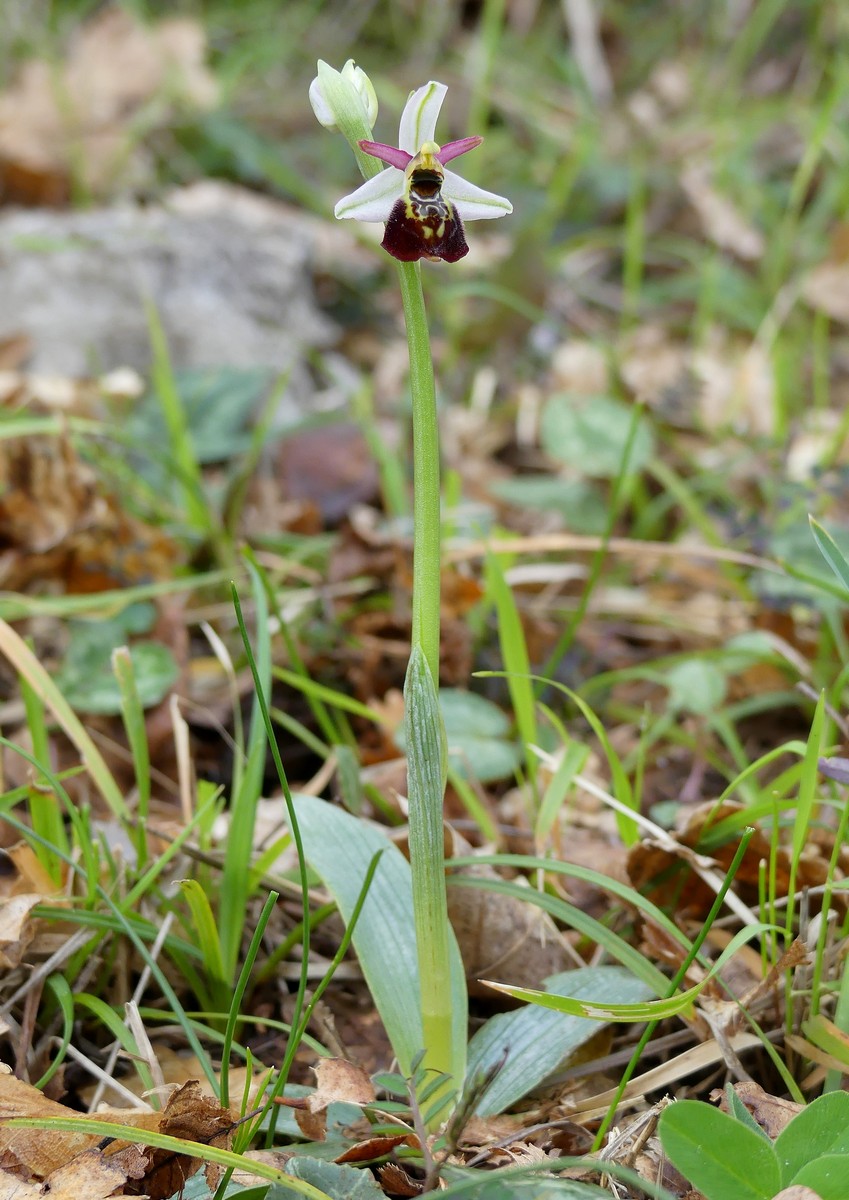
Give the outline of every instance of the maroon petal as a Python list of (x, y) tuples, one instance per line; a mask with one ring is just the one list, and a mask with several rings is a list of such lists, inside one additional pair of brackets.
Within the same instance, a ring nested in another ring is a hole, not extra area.
[(382, 246), (391, 255), (401, 261), (417, 261), (422, 258), (454, 262), (464, 257), (469, 251), (462, 222), (453, 206), (444, 202), (445, 211), (441, 213), (428, 213), (409, 201), (400, 198), (393, 207), (386, 225)]

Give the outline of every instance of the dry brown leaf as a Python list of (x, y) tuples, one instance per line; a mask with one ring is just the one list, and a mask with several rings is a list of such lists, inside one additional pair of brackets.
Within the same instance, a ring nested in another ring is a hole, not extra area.
[[(87, 1152), (95, 1150), (100, 1135), (46, 1129), (10, 1128), (2, 1123), (7, 1118), (22, 1117), (87, 1119), (76, 1112), (46, 1098), (34, 1087), (10, 1075), (0, 1075), (0, 1163), (7, 1172), (14, 1172), (19, 1179), (49, 1180), (60, 1169)], [(233, 1115), (202, 1093), (200, 1083), (193, 1081), (175, 1090), (163, 1112), (103, 1109), (91, 1115), (91, 1120), (105, 1120), (139, 1130), (153, 1130), (182, 1139), (229, 1148)], [(143, 1148), (142, 1144), (114, 1141), (107, 1157), (119, 1164), (125, 1176), (142, 1180), (138, 1190), (153, 1200), (165, 1200), (183, 1187), (187, 1179), (200, 1168), (201, 1160), (169, 1151)], [(220, 1172), (219, 1167), (209, 1166), (206, 1171), (213, 1191)]]
[[(803, 1105), (771, 1095), (758, 1084), (752, 1081), (744, 1081), (734, 1084), (734, 1091), (750, 1113), (768, 1136), (774, 1140), (791, 1120), (803, 1109)], [(727, 1112), (728, 1108), (724, 1090), (717, 1089), (711, 1093), (710, 1098), (713, 1102), (718, 1102), (721, 1109)]]
[(371, 1137), (358, 1142), (351, 1146), (333, 1160), (339, 1164), (361, 1162), (367, 1162), (386, 1155), (398, 1145), (406, 1145), (418, 1149), (420, 1145), (419, 1138), (414, 1134), (398, 1134), (400, 1135)]
[[(43, 1200), (47, 1195), (52, 1200), (103, 1200), (107, 1197), (114, 1197), (119, 1200), (130, 1196), (122, 1190), (128, 1178), (128, 1172), (115, 1157), (106, 1158), (100, 1149), (92, 1148), (76, 1156), (69, 1162), (58, 1168), (45, 1179), (35, 1182), (28, 1182), (4, 1170), (0, 1171), (0, 1200)], [(140, 1174), (133, 1176), (140, 1179), (144, 1172), (143, 1166)]]
[[(211, 1097), (203, 1094), (201, 1083), (195, 1080), (181, 1085), (171, 1094), (165, 1109), (160, 1116), (158, 1131), (169, 1136), (227, 1149), (231, 1148), (232, 1114)], [(186, 1182), (201, 1167), (201, 1160), (159, 1149), (152, 1149), (151, 1164), (144, 1177), (144, 1189), (150, 1200), (164, 1200), (182, 1190)], [(215, 1191), (224, 1169), (214, 1164), (206, 1164), (205, 1171), (210, 1191)]]
[(135, 127), (154, 97), (158, 98), (157, 122), (168, 118), (177, 103), (199, 109), (211, 107), (217, 97), (217, 85), (204, 65), (205, 37), (201, 24), (179, 17), (148, 26), (138, 23), (122, 6), (107, 7), (83, 26), (71, 46), (65, 63), (58, 68), (37, 59), (25, 63), (12, 86), (0, 98), (0, 189), (8, 200), (28, 204), (63, 204), (70, 198), (74, 179), (90, 193), (104, 193), (120, 179), (122, 183), (140, 170)]
[[(741, 811), (741, 805), (726, 800), (720, 805), (709, 802), (687, 812), (685, 828), (677, 834), (679, 848), (676, 853), (668, 846), (660, 847), (647, 838), (633, 846), (629, 852), (627, 866), (630, 882), (661, 907), (673, 904), (680, 919), (702, 920), (714, 899), (714, 891), (692, 870), (688, 861), (703, 834), (725, 818)], [(770, 841), (757, 829), (749, 844), (734, 881), (734, 890), (743, 903), (758, 906), (759, 862), (770, 859)], [(797, 886), (814, 887), (823, 883), (829, 867), (816, 846), (809, 846), (798, 862)], [(779, 848), (776, 857), (776, 895), (785, 896), (790, 878), (789, 856), (784, 848)], [(738, 846), (735, 838), (730, 835), (727, 842), (712, 849), (711, 855), (721, 873), (727, 871)]]
[(11, 1129), (2, 1125), (4, 1119), (18, 1117), (47, 1118), (64, 1118), (70, 1115), (77, 1116), (64, 1106), (48, 1099), (33, 1086), (11, 1075), (0, 1074), (0, 1160), (8, 1170), (13, 1166), (27, 1176), (46, 1178), (92, 1145), (93, 1137), (82, 1133), (56, 1133), (46, 1137), (44, 1130), (24, 1128)]
[(296, 431), (281, 443), (278, 455), (279, 474), (286, 501), (313, 506), (320, 519), (319, 528), (337, 526), (356, 504), (373, 503), (379, 494), (379, 479), (377, 466), (360, 427), (352, 423), (338, 422), (334, 424)]
[[(61, 578), (69, 592), (94, 592), (129, 583), (161, 578), (172, 573), (177, 547), (158, 530), (125, 513), (117, 497), (104, 494), (91, 467), (81, 460), (67, 431), (57, 436), (41, 435), (0, 440), (0, 588), (22, 590), (35, 580)], [(35, 402), (27, 407), (45, 412), (47, 405)]]
[(61, 902), (56, 894), (56, 885), (37, 857), (33, 849), (24, 842), (18, 842), (13, 845), (4, 848), (4, 852), (14, 865), (16, 870), (14, 875), (5, 876), (2, 880), (0, 895), (17, 896), (29, 893), (38, 894), (43, 901), (48, 896), (53, 904)]
[(694, 163), (685, 168), (681, 175), (681, 185), (701, 224), (706, 237), (721, 249), (726, 250), (745, 261), (756, 261), (762, 257), (765, 247), (763, 235), (742, 215), (728, 198), (717, 191), (712, 184), (710, 170), (706, 163)]
[(802, 284), (802, 295), (806, 303), (812, 308), (845, 325), (849, 325), (849, 262), (826, 262), (810, 271)]
[(377, 1173), (381, 1184), (385, 1192), (389, 1195), (403, 1197), (414, 1197), (422, 1194), (424, 1184), (410, 1176), (400, 1165), (391, 1162), (379, 1168)]
[(568, 969), (572, 964), (559, 931), (550, 916), (538, 908), (515, 897), (482, 889), (459, 886), (451, 881), (462, 875), (498, 877), (493, 867), (468, 867), (452, 873), (448, 882), (448, 905), (450, 918), (462, 956), (470, 994), (491, 997), (491, 991), (478, 981), (483, 978), (506, 983), (521, 979), (526, 987), (541, 987), (546, 977)]
[(36, 894), (16, 895), (0, 902), (0, 968), (11, 969), (19, 965), (26, 950), (35, 935), (35, 922), (30, 916), (32, 908), (43, 901), (44, 896)]
[(804, 1185), (793, 1185), (776, 1194), (773, 1200), (821, 1200), (819, 1194)]
[(316, 1089), (295, 1108), (295, 1117), (302, 1132), (312, 1140), (323, 1140), (326, 1132), (326, 1111), (331, 1103), (342, 1101), (360, 1106), (373, 1103), (376, 1098), (374, 1089), (368, 1074), (361, 1068), (342, 1059), (321, 1058), (314, 1068), (316, 1079)]

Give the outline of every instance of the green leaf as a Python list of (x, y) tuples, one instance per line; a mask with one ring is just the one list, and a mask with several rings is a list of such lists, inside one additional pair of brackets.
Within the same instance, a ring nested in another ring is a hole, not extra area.
[[(180, 1200), (211, 1200), (216, 1194), (217, 1189), (210, 1189), (205, 1172), (199, 1171), (188, 1179), (183, 1186), (180, 1193)], [(223, 1200), (264, 1200), (267, 1196), (269, 1187), (268, 1183), (256, 1186), (247, 1187), (231, 1181), (225, 1190)]]
[[(533, 1005), (494, 1016), (475, 1034), (469, 1045), (467, 1078), (471, 1081), (501, 1063), (497, 1073), (478, 1101), (475, 1111), (481, 1116), (490, 1116), (501, 1112), (535, 1088), (571, 1054), (596, 1034), (599, 1026), (578, 1017), (559, 1014)], [(577, 968), (554, 976), (545, 981), (546, 990), (599, 1001), (622, 1002), (636, 1001), (652, 995), (651, 988), (627, 971), (613, 966)]]
[[(149, 603), (135, 603), (112, 618), (71, 621), (69, 625), (70, 640), (64, 660), (54, 678), (69, 704), (77, 711), (105, 715), (117, 715), (122, 709), (122, 691), (112, 665), (112, 651), (127, 643), (130, 637), (147, 632), (155, 619), (155, 607)], [(138, 700), (144, 708), (152, 707), (163, 699), (176, 681), (178, 669), (172, 653), (164, 644), (151, 640), (133, 642), (129, 651)]]
[(781, 1188), (779, 1164), (774, 1148), (759, 1135), (727, 1114), (703, 1102), (684, 1100), (672, 1104), (662, 1112), (659, 1123), (659, 1133), (664, 1150), (677, 1169), (709, 1200), (771, 1200)]
[(488, 593), (495, 605), (500, 650), (518, 732), (523, 747), (527, 773), (534, 791), (538, 764), (538, 760), (532, 748), (539, 744), (536, 707), (529, 656), (524, 629), (514, 594), (506, 579), (504, 557), (487, 551), (485, 569)]
[(206, 971), (213, 981), (223, 984), (226, 980), (220, 937), (210, 902), (205, 890), (197, 880), (183, 879), (178, 882), (189, 907), (197, 943), (202, 953)]
[[(295, 800), (306, 857), (335, 899), (344, 920), (350, 916), (371, 858), (377, 850), (385, 849), (352, 939), (371, 995), (378, 1010), (403, 1073), (409, 1074), (411, 1061), (424, 1045), (419, 1004), (419, 979), (409, 863), (383, 831), (318, 798), (296, 794)], [(452, 936), (452, 1005), (455, 1016), (455, 1037), (463, 1040), (466, 1035), (465, 978), (459, 952)]]
[(674, 710), (707, 716), (720, 707), (726, 697), (727, 685), (725, 672), (713, 663), (697, 658), (693, 658), (676, 664), (666, 672), (664, 682), (669, 691), (669, 706)]
[(447, 1077), (445, 1093), (452, 1082), (458, 1092), (465, 1077), (466, 1032), (464, 1027), (467, 1008), (464, 973), (457, 977), (452, 969), (452, 948), (456, 946), (448, 918), (444, 854), (443, 800), (447, 769), (447, 737), (433, 677), (422, 644), (413, 642), (404, 685), (405, 727), (409, 813), (408, 833), (415, 935), (418, 961), (424, 1056), (423, 1066)]
[(825, 1051), (849, 1067), (849, 1035), (838, 1027), (821, 1013), (802, 1023), (802, 1033), (814, 1045)]
[(603, 1200), (610, 1200), (611, 1194), (607, 1189), (578, 1181), (547, 1176), (533, 1175), (523, 1178), (499, 1178), (499, 1172), (479, 1172), (479, 1181), (463, 1188), (461, 1195), (462, 1200)]
[(769, 1141), (768, 1136), (742, 1101), (735, 1090), (733, 1085), (729, 1082), (725, 1088), (726, 1099), (730, 1113), (734, 1118)]
[(521, 760), (521, 748), (509, 738), (510, 720), (499, 707), (480, 695), (461, 689), (447, 689), (440, 690), (439, 701), (448, 737), (448, 755), (451, 766), (464, 778), (472, 777), (484, 784), (512, 776)]
[[(115, 715), (121, 713), (122, 699), (120, 685), (112, 669), (110, 648), (105, 646), (90, 647), (86, 654), (75, 655), (73, 663), (67, 663), (57, 675), (57, 680), (71, 706), (77, 711), (90, 714)], [(171, 650), (164, 644), (152, 641), (143, 641), (131, 645), (129, 652), (139, 700), (144, 709), (153, 707), (165, 698), (178, 677), (178, 669)]]
[(811, 531), (815, 541), (823, 557), (828, 564), (839, 581), (849, 590), (849, 562), (835, 540), (813, 517), (809, 517)]
[[(617, 476), (621, 470), (633, 416), (632, 406), (607, 396), (585, 397), (568, 394), (555, 394), (548, 402), (543, 411), (540, 434), (543, 448), (555, 458), (587, 476), (611, 479)], [(652, 456), (654, 448), (652, 432), (646, 420), (641, 418), (636, 429), (627, 467), (629, 473), (635, 473), (643, 469)]]
[(795, 1186), (807, 1186), (822, 1200), (846, 1200), (849, 1177), (849, 1154), (826, 1154), (802, 1168), (792, 1181)]
[[(593, 1001), (585, 1001), (569, 996), (552, 995), (542, 991), (487, 981), (487, 986), (522, 1000), (559, 1012), (592, 1019), (629, 1022), (664, 1019), (687, 1011), (711, 978), (736, 954), (739, 948), (760, 933), (778, 928), (764, 923), (756, 923), (738, 930), (701, 981), (686, 990), (662, 999), (630, 1004), (600, 1004)], [(644, 978), (644, 969), (632, 965), (633, 973)]]
[(597, 487), (581, 479), (566, 479), (549, 475), (525, 475), (497, 481), (490, 486), (490, 491), (497, 497), (511, 505), (558, 513), (567, 521), (571, 532), (589, 535), (601, 535), (605, 532), (608, 521), (608, 511), (606, 502)]
[[(174, 381), (197, 463), (204, 464), (226, 461), (247, 450), (250, 444), (250, 422), (274, 376), (267, 368), (227, 368), (185, 369), (174, 373)], [(153, 483), (165, 478), (161, 460), (155, 452), (166, 436), (166, 424), (160, 399), (151, 391), (135, 405), (125, 427), (137, 454), (143, 455), (143, 474)]]
[(775, 1150), (781, 1169), (781, 1176), (783, 1187), (796, 1182), (798, 1174), (805, 1165), (827, 1154), (849, 1154), (849, 1093), (836, 1091), (821, 1096), (816, 1099), (792, 1119), (775, 1140)]
[(671, 997), (632, 1003), (600, 1002), (593, 998), (584, 1000), (571, 993), (567, 995), (550, 994), (544, 991), (486, 980), (482, 980), (487, 986), (514, 998), (564, 1015), (604, 1022), (632, 1022), (655, 1021), (677, 1015), (689, 1009), (704, 985), (700, 983)]
[[(385, 1193), (368, 1171), (304, 1156), (295, 1156), (286, 1163), (285, 1172), (318, 1188), (333, 1200), (385, 1200)], [(274, 1184), (267, 1194), (267, 1200), (287, 1200), (296, 1192), (281, 1184)]]

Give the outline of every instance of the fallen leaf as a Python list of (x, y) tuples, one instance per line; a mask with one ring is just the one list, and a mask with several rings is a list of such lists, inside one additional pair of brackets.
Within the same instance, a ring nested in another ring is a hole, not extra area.
[(808, 273), (802, 285), (802, 297), (810, 307), (845, 325), (849, 325), (849, 262), (826, 262), (816, 267)]
[(784, 1189), (773, 1198), (773, 1200), (821, 1200), (820, 1195), (804, 1185), (793, 1185)]
[[(0, 1161), (7, 1172), (13, 1172), (18, 1180), (45, 1180), (82, 1155), (96, 1151), (101, 1135), (33, 1128), (10, 1128), (3, 1124), (5, 1119), (18, 1117), (87, 1119), (76, 1112), (43, 1096), (35, 1087), (10, 1075), (0, 1074)], [(191, 1081), (174, 1091), (162, 1113), (137, 1109), (102, 1109), (90, 1116), (91, 1120), (105, 1120), (139, 1130), (157, 1131), (173, 1137), (229, 1148), (233, 1115), (203, 1093), (199, 1082)], [(141, 1181), (137, 1190), (153, 1200), (165, 1200), (182, 1189), (185, 1183), (201, 1167), (201, 1160), (171, 1151), (144, 1148), (143, 1144), (111, 1141), (109, 1159), (115, 1158), (125, 1175)], [(214, 1192), (221, 1168), (210, 1164), (207, 1168), (207, 1179)], [(68, 1191), (69, 1200), (80, 1200), (80, 1196)]]
[(31, 909), (45, 898), (41, 895), (35, 894), (16, 895), (0, 902), (0, 968), (10, 969), (19, 965), (26, 950), (33, 939), (35, 932), (34, 920), (30, 917)]
[(710, 170), (706, 163), (694, 163), (685, 168), (681, 175), (681, 185), (702, 226), (705, 236), (721, 249), (726, 250), (745, 261), (756, 261), (762, 257), (765, 247), (764, 236), (737, 209), (729, 199), (716, 190), (712, 183)]
[(403, 1197), (412, 1197), (421, 1195), (423, 1190), (423, 1182), (412, 1177), (399, 1165), (394, 1163), (388, 1163), (377, 1170), (378, 1177), (387, 1195)]
[(363, 1069), (342, 1059), (321, 1058), (314, 1068), (317, 1084), (316, 1089), (295, 1110), (295, 1117), (302, 1132), (312, 1140), (323, 1141), (326, 1130), (326, 1115), (328, 1106), (335, 1102), (345, 1102), (361, 1106), (375, 1102), (376, 1098), (374, 1088), (368, 1075)]
[(369, 1138), (356, 1143), (334, 1159), (336, 1163), (368, 1162), (386, 1155), (398, 1145), (407, 1145), (417, 1149), (421, 1146), (418, 1137), (413, 1134), (401, 1134), (392, 1136), (382, 1136)]
[[(720, 805), (710, 801), (685, 813), (686, 825), (677, 835), (678, 848), (675, 852), (668, 846), (654, 844), (651, 839), (643, 839), (631, 848), (628, 855), (627, 870), (631, 884), (661, 907), (673, 904), (679, 919), (702, 920), (714, 899), (713, 891), (692, 869), (691, 860), (702, 839), (720, 822), (741, 810), (741, 805), (726, 800)], [(770, 840), (757, 829), (749, 844), (734, 881), (734, 891), (745, 904), (757, 906), (760, 860), (770, 860)], [(816, 887), (825, 881), (829, 866), (815, 845), (809, 845), (798, 861), (797, 887)], [(737, 847), (736, 835), (730, 833), (722, 845), (710, 847), (710, 854), (720, 874), (728, 870)], [(780, 846), (775, 856), (777, 896), (786, 896), (790, 878), (790, 860), (787, 850)]]
[[(745, 1081), (734, 1084), (735, 1093), (770, 1139), (774, 1140), (797, 1114), (805, 1107), (801, 1104), (771, 1095), (758, 1084), (752, 1081)], [(719, 1108), (728, 1113), (727, 1101), (724, 1090), (716, 1089), (710, 1095), (711, 1102), (719, 1102)]]
[(373, 503), (379, 494), (379, 477), (377, 467), (362, 431), (353, 423), (338, 423), (298, 431), (283, 440), (278, 455), (279, 474), (287, 501), (311, 504), (317, 509), (324, 527), (331, 527), (339, 524), (355, 505)]
[(93, 1148), (75, 1156), (69, 1163), (59, 1167), (43, 1180), (28, 1182), (5, 1170), (0, 1171), (0, 1200), (43, 1200), (47, 1195), (52, 1200), (103, 1200), (107, 1197), (113, 1197), (119, 1200), (130, 1196), (121, 1189), (128, 1179), (128, 1172), (115, 1157), (106, 1158), (101, 1149)]
[[(449, 914), (462, 957), (470, 995), (491, 997), (491, 991), (478, 981), (485, 978), (499, 982), (523, 980), (523, 986), (540, 987), (546, 977), (564, 971), (572, 964), (559, 931), (549, 915), (535, 906), (508, 895), (475, 887), (452, 886), (450, 874), (448, 880), (448, 902)], [(454, 876), (467, 875), (500, 878), (492, 867), (480, 866), (454, 871)]]
[[(201, 1083), (193, 1079), (173, 1091), (161, 1116), (158, 1131), (173, 1137), (229, 1149), (233, 1124), (232, 1114), (211, 1097), (204, 1095)], [(201, 1167), (201, 1160), (161, 1149), (152, 1149), (151, 1163), (144, 1177), (144, 1191), (151, 1200), (165, 1200), (182, 1190), (186, 1182)], [(209, 1163), (205, 1167), (207, 1182), (211, 1193), (215, 1191), (223, 1171), (219, 1165)]]
[[(68, 592), (94, 592), (129, 583), (146, 582), (171, 575), (177, 553), (175, 544), (162, 532), (124, 511), (119, 498), (104, 491), (91, 467), (82, 460), (67, 430), (55, 436), (41, 434), (0, 440), (0, 588), (19, 592), (35, 581), (62, 579)], [(51, 411), (29, 388), (27, 411)]]

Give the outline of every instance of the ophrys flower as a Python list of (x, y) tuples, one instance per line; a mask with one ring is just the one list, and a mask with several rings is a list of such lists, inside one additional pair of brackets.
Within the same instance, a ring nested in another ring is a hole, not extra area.
[(424, 257), (434, 261), (455, 262), (469, 252), (462, 221), (492, 219), (513, 212), (509, 200), (480, 188), (444, 167), (446, 163), (480, 145), (483, 139), (475, 135), (440, 146), (434, 139), (437, 119), (448, 88), (433, 80), (410, 95), (401, 118), (397, 147), (360, 139), (358, 145), (362, 151), (388, 164), (388, 168), (370, 179), (336, 205), (335, 216), (369, 222), (387, 222), (382, 245), (394, 258), (412, 262)]

